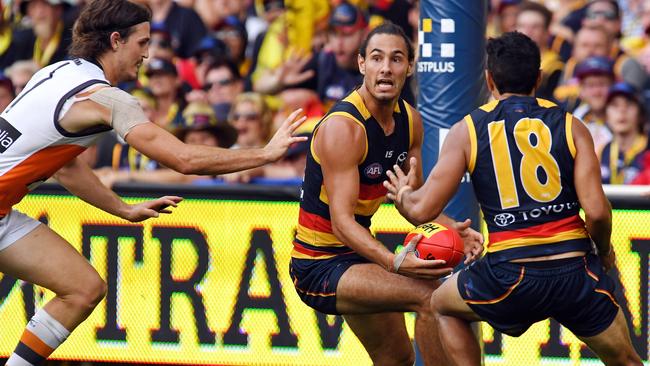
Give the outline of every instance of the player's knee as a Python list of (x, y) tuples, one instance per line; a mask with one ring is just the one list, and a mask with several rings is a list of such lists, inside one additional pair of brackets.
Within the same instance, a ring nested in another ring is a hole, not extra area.
[(101, 300), (106, 296), (107, 290), (107, 283), (98, 275), (86, 279), (76, 290), (75, 292), (68, 297), (68, 301), (72, 303), (75, 306), (82, 309), (94, 309)]

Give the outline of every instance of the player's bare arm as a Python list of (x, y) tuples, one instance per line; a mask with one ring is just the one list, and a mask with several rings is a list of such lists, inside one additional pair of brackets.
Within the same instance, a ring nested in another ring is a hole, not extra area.
[[(337, 238), (359, 254), (380, 265), (388, 270), (393, 272), (394, 254), (372, 236), (369, 231), (356, 222), (354, 216), (354, 211), (359, 192), (358, 164), (362, 161), (366, 143), (363, 128), (354, 122), (343, 117), (333, 117), (320, 126), (314, 138), (314, 149), (321, 162), (325, 188), (329, 199), (332, 228)], [(411, 254), (404, 259), (399, 268), (398, 273), (411, 277), (433, 279), (450, 274), (451, 268), (440, 268), (444, 265), (444, 261), (428, 261), (420, 259)]]
[(175, 208), (182, 198), (175, 196), (166, 196), (153, 200), (134, 205), (127, 204), (123, 201), (112, 191), (101, 183), (98, 178), (92, 171), (88, 165), (78, 159), (74, 159), (58, 171), (54, 176), (60, 184), (66, 188), (69, 192), (77, 196), (86, 202), (102, 210), (132, 222), (137, 222), (154, 217), (158, 217), (160, 213), (172, 213), (167, 207), (171, 206)]
[(597, 246), (603, 265), (608, 269), (614, 266), (614, 253), (610, 242), (612, 225), (611, 206), (605, 195), (601, 183), (600, 168), (598, 160), (594, 151), (593, 141), (589, 132), (582, 122), (574, 118), (572, 124), (571, 129), (576, 150), (574, 170), (574, 182), (579, 202), (585, 213), (585, 224), (591, 238)]

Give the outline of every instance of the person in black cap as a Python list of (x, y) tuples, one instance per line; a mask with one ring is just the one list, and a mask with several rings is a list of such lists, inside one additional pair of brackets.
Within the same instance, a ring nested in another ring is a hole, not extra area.
[(207, 34), (207, 30), (203, 22), (197, 13), (191, 8), (184, 7), (171, 0), (147, 0), (152, 12), (152, 24), (162, 23), (168, 31), (171, 36), (173, 49), (177, 56), (184, 59), (192, 56), (192, 52), (203, 37)]
[(612, 132), (612, 140), (599, 152), (602, 180), (603, 184), (628, 184), (632, 182), (643, 168), (642, 156), (648, 145), (648, 138), (646, 134), (646, 112), (638, 92), (631, 84), (620, 82), (613, 85), (610, 89), (607, 97), (606, 110), (607, 124)]
[(171, 61), (163, 59), (153, 59), (148, 62), (145, 74), (149, 80), (149, 87), (156, 100), (156, 109), (154, 113), (154, 122), (159, 125), (168, 129), (172, 129), (182, 123), (182, 111), (185, 106), (185, 100), (181, 88), (181, 81), (178, 77), (178, 73), (176, 67)]
[(611, 139), (612, 135), (605, 122), (606, 118), (605, 110), (608, 92), (615, 80), (613, 68), (613, 63), (610, 58), (599, 56), (591, 56), (576, 66), (575, 74), (579, 81), (579, 96), (578, 105), (573, 112), (574, 116), (582, 120), (588, 128), (593, 139), (596, 151), (600, 151)]
[(64, 22), (64, 10), (71, 5), (67, 1), (59, 0), (26, 0), (21, 3), (20, 9), (22, 14), (30, 19), (32, 25), (31, 28), (19, 31), (15, 33), (15, 59), (19, 60), (32, 59), (41, 67), (60, 61), (66, 58), (71, 39), (70, 26)]

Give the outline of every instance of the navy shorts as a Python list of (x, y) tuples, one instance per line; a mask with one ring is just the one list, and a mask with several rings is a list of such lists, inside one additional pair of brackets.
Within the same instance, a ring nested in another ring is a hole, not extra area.
[(339, 280), (345, 271), (352, 265), (371, 262), (356, 253), (338, 255), (332, 258), (316, 260), (291, 258), (290, 265), (290, 274), (295, 286), (297, 293), (304, 303), (318, 311), (327, 314), (341, 315), (336, 311), (336, 291)]
[(583, 337), (595, 336), (608, 328), (617, 315), (618, 307), (613, 295), (615, 288), (613, 280), (605, 273), (597, 256), (591, 254), (584, 257), (571, 258), (540, 262), (520, 263), (505, 262), (491, 263), (490, 254), (459, 272), (457, 285), (461, 296), (473, 311), (497, 330), (505, 334), (516, 337), (522, 334), (534, 323), (552, 317), (576, 335)]

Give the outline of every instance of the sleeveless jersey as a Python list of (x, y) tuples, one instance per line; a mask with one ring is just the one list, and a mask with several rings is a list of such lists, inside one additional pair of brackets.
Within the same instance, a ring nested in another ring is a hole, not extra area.
[(80, 92), (96, 84), (109, 84), (103, 72), (96, 64), (80, 59), (57, 62), (39, 70), (28, 83), (24, 89), (0, 115), (0, 217), (4, 217), (28, 192), (49, 178), (64, 165), (82, 152), (99, 137), (100, 133), (110, 130), (109, 126), (100, 125), (75, 133), (68, 132), (59, 125), (60, 113), (70, 106), (69, 99)]
[[(382, 183), (387, 179), (386, 172), (396, 164), (403, 165), (412, 142), (412, 112), (409, 105), (403, 100), (399, 100), (393, 114), (395, 125), (394, 132), (387, 137), (379, 124), (366, 108), (360, 95), (356, 90), (336, 104), (332, 108), (315, 127), (313, 137), (317, 134), (320, 126), (327, 122), (330, 117), (337, 116), (348, 117), (350, 123), (357, 123), (365, 129), (367, 150), (358, 168), (360, 189), (354, 212), (356, 221), (365, 228), (370, 228), (371, 218), (385, 200), (386, 191)], [(312, 138), (310, 150), (307, 157), (305, 175), (302, 187), (299, 219), (292, 257), (307, 259), (325, 259), (341, 254), (354, 252), (334, 235), (331, 224), (327, 193), (324, 186), (320, 160), (314, 151)]]
[(469, 168), (474, 189), (488, 227), (489, 237), (488, 252), (500, 260), (549, 255), (572, 251), (591, 251), (591, 242), (579, 213), (580, 207), (574, 185), (574, 159), (576, 151), (572, 134), (572, 115), (550, 101), (522, 96), (513, 96), (504, 100), (491, 102), (477, 109), (464, 118), (468, 126), (471, 144), (471, 154)]

